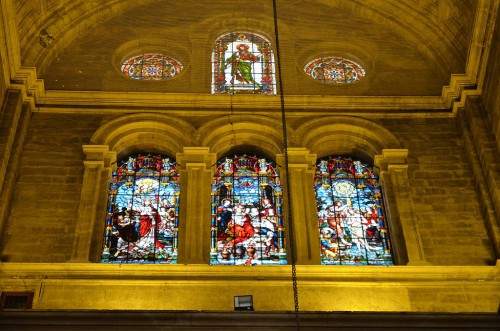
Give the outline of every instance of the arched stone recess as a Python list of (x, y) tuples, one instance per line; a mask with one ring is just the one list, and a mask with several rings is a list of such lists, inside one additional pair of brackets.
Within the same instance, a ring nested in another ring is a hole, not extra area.
[[(283, 145), (281, 121), (271, 117), (256, 115), (227, 115), (207, 122), (198, 129), (197, 134), (199, 138), (200, 149), (204, 149), (212, 151), (206, 159), (211, 161), (209, 172), (205, 177), (199, 176), (203, 182), (191, 181), (188, 185), (198, 185), (204, 193), (202, 199), (197, 198), (198, 208), (200, 214), (198, 218), (204, 220), (198, 231), (191, 234), (188, 230), (186, 234), (194, 239), (190, 240), (190, 254), (193, 254), (193, 241), (195, 250), (198, 242), (202, 241), (202, 248), (200, 252), (204, 263), (209, 263), (210, 251), (211, 203), (211, 193), (210, 189), (214, 174), (217, 160), (233, 153), (246, 153), (250, 155), (254, 153), (267, 157), (272, 160), (277, 160), (278, 155), (283, 152)], [(284, 176), (283, 168), (278, 166), (278, 172), (280, 176)], [(288, 238), (288, 233), (285, 232), (285, 237)], [(285, 220), (285, 231), (287, 227)], [(179, 257), (181, 252), (179, 247)], [(288, 129), (293, 132), (292, 128)]]
[[(396, 264), (408, 264), (417, 265), (428, 264), (425, 259), (424, 253), (416, 219), (413, 199), (409, 185), (407, 160), (408, 149), (401, 149), (400, 143), (392, 133), (377, 123), (363, 118), (346, 116), (331, 116), (309, 121), (299, 126), (296, 131), (296, 138), (300, 145), (305, 147), (303, 152), (310, 155), (310, 172), (303, 179), (313, 184), (314, 169), (317, 158), (336, 154), (353, 156), (374, 164), (376, 172), (379, 176), (384, 198), (390, 226)], [(292, 201), (307, 201), (310, 206), (314, 195), (312, 184), (308, 185), (312, 188), (307, 190), (307, 194), (312, 196), (292, 198)], [(317, 233), (313, 231), (314, 237), (309, 238), (311, 242), (318, 241)], [(300, 206), (293, 206), (300, 211)], [(315, 222), (317, 216), (313, 215)], [(307, 216), (312, 218), (312, 214)]]
[[(243, 11), (240, 13), (222, 13), (218, 15), (210, 16), (198, 23), (190, 32), (189, 37), (191, 49), (190, 50), (190, 58), (193, 61), (198, 60), (195, 65), (189, 67), (190, 75), (193, 82), (199, 81), (204, 82), (203, 88), (200, 92), (205, 93), (209, 90), (212, 83), (212, 54), (217, 38), (225, 34), (233, 32), (246, 32), (255, 33), (263, 36), (271, 42), (272, 49), (275, 50), (275, 46), (272, 33), (274, 29), (272, 22), (272, 17), (267, 15), (260, 15), (254, 18), (250, 17)], [(189, 63), (185, 63), (187, 68)]]
[(184, 146), (193, 146), (192, 134), (195, 130), (191, 125), (179, 119), (160, 114), (135, 114), (118, 118), (102, 125), (95, 133), (91, 139), (91, 144), (82, 146), (86, 157), (84, 164), (84, 175), (78, 212), (76, 229), (71, 262), (93, 262), (98, 260), (102, 231), (101, 225), (105, 217), (108, 188), (111, 175), (116, 166), (116, 160), (133, 153), (142, 152), (154, 152), (166, 154), (174, 157), (183, 150)]
[(110, 151), (116, 151), (118, 158), (136, 151), (145, 151), (160, 152), (172, 155), (181, 152), (183, 147), (194, 145), (193, 135), (195, 130), (191, 125), (181, 120), (174, 117), (161, 114), (135, 114), (122, 117), (111, 121), (105, 124), (98, 129), (91, 139), (91, 143), (97, 145), (107, 145)]
[(353, 155), (373, 162), (375, 155), (380, 155), (383, 149), (400, 149), (400, 143), (392, 133), (375, 122), (361, 118), (346, 116), (332, 116), (311, 120), (299, 126), (296, 131), (297, 138), (301, 143), (301, 145), (316, 153), (320, 157), (333, 154), (338, 154)]
[[(200, 137), (200, 145), (209, 147), (212, 152), (216, 153), (218, 158), (232, 152), (237, 152), (242, 148), (249, 147), (256, 152), (267, 156), (275, 160), (277, 154), (282, 153), (283, 149), (282, 124), (281, 121), (271, 117), (254, 115), (228, 115), (208, 122), (198, 129), (198, 133)], [(287, 127), (288, 134), (293, 135), (293, 128)]]

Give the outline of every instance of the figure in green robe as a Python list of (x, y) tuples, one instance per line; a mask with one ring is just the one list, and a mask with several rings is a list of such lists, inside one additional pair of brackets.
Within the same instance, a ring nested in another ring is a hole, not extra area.
[(227, 58), (225, 62), (226, 66), (231, 64), (231, 74), (232, 78), (230, 82), (234, 85), (234, 79), (240, 82), (249, 84), (252, 83), (259, 87), (259, 85), (254, 79), (252, 73), (252, 64), (260, 59), (249, 51), (248, 52), (249, 46), (245, 44), (238, 44), (236, 47), (237, 51), (233, 53), (231, 57)]

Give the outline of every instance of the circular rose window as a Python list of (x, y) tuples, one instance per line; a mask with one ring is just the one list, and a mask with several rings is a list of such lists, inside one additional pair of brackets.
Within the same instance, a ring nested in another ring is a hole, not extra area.
[(333, 84), (347, 84), (356, 82), (364, 78), (365, 74), (365, 70), (358, 64), (351, 60), (340, 57), (329, 56), (331, 57), (324, 57), (313, 60), (306, 65), (304, 69), (305, 73), (314, 79), (324, 83)]
[(135, 56), (123, 62), (121, 69), (124, 75), (134, 79), (143, 80), (159, 80), (172, 78), (180, 73), (183, 68), (182, 64), (173, 58), (160, 54), (145, 54), (141, 55)]

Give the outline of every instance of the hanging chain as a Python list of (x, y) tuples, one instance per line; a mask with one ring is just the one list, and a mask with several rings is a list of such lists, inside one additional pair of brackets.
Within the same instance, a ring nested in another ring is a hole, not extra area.
[(289, 243), (291, 259), (293, 292), (294, 296), (294, 307), (297, 330), (300, 330), (300, 326), (299, 303), (297, 282), (296, 267), (296, 252), (294, 230), (291, 203), (289, 171), (288, 149), (287, 136), (287, 131), (284, 96), (283, 83), (281, 72), (281, 63), (279, 39), (278, 26), (277, 9), (276, 0), (273, 0), (273, 11), (275, 35), (276, 51), (276, 59), (279, 89), (280, 93), (280, 100), (282, 120), (283, 140), (286, 178), (287, 196), (288, 225), (290, 238)]

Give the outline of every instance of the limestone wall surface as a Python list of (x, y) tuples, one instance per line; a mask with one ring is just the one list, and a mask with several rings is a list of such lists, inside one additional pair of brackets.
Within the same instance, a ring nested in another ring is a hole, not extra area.
[(58, 116), (54, 115), (34, 114), (32, 120), (28, 136), (24, 147), (17, 185), (14, 195), (8, 226), (4, 240), (3, 261), (44, 262), (63, 262), (70, 258), (71, 252), (83, 172), (83, 154), (81, 146), (88, 142), (99, 123), (94, 117), (86, 117), (75, 115)]
[(492, 127), (495, 134), (498, 149), (500, 150), (500, 24), (496, 23), (495, 30), (491, 44), (491, 50), (488, 63), (488, 69), (486, 72), (486, 77), (484, 91), (484, 98), (485, 106), (488, 111)]
[[(3, 245), (2, 260), (12, 262), (64, 262), (70, 259), (83, 176), (84, 155), (81, 146), (90, 143), (91, 136), (99, 128), (103, 115), (54, 114), (34, 113), (25, 145)], [(399, 139), (402, 147), (409, 149), (408, 174), (417, 222), (415, 231), (419, 231), (426, 260), (433, 265), (494, 265), (495, 260), (490, 239), (481, 215), (480, 202), (476, 193), (468, 160), (454, 119), (448, 118), (381, 119), (379, 122)]]
[(449, 118), (433, 119), (421, 119), (407, 120), (387, 120), (383, 121), (386, 127), (399, 138), (403, 147), (409, 149), (408, 166), (408, 173), (418, 224), (418, 230), (421, 235), (426, 257), (430, 263), (438, 265), (466, 265), (489, 264), (494, 263), (494, 257), (488, 235), (483, 222), (480, 206), (475, 189), (469, 160), (465, 154), (462, 140), (456, 126), (455, 119)]

